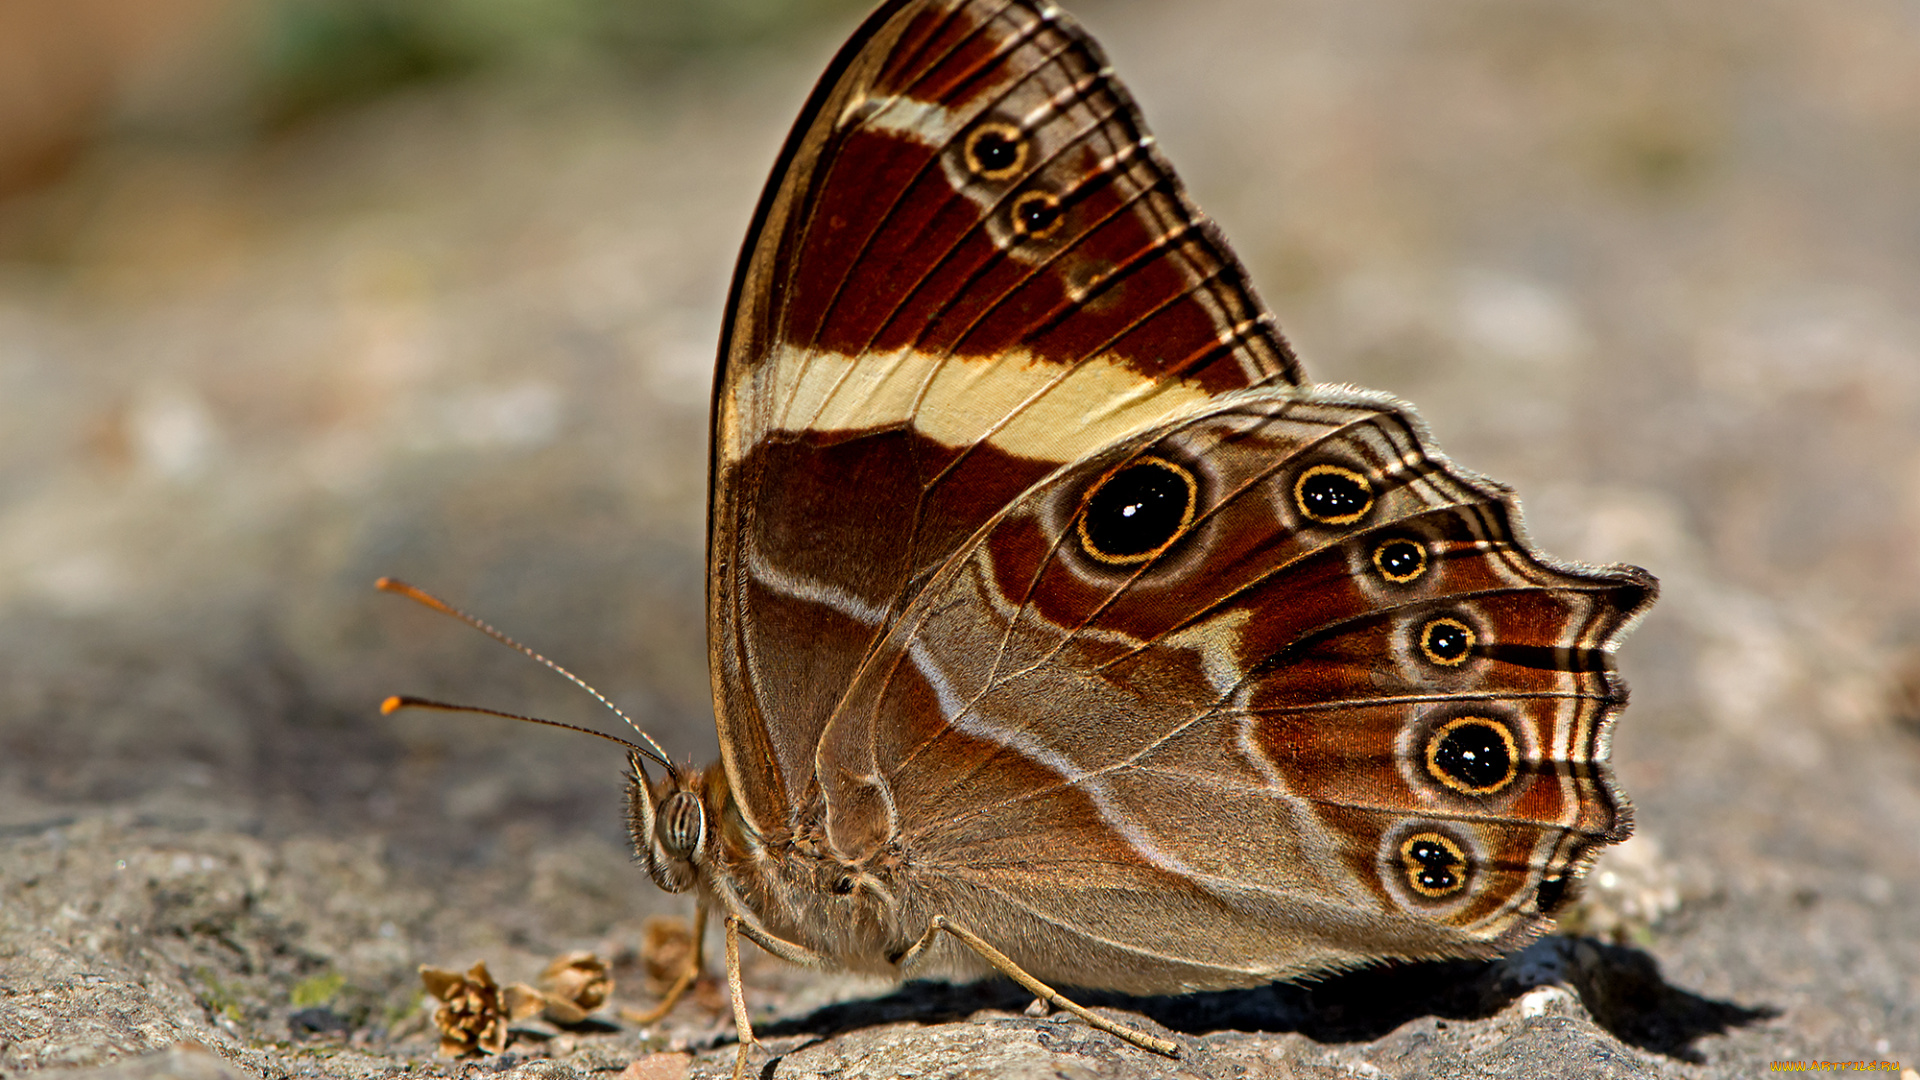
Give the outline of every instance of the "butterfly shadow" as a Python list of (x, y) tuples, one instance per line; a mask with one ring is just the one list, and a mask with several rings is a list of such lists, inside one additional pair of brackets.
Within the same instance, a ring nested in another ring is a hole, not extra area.
[[(1693, 1064), (1704, 1060), (1695, 1045), (1699, 1040), (1778, 1015), (1777, 1008), (1745, 1006), (1702, 996), (1666, 982), (1653, 958), (1642, 950), (1589, 939), (1554, 936), (1541, 940), (1520, 953), (1500, 960), (1395, 963), (1326, 977), (1315, 982), (1163, 997), (1135, 997), (1104, 992), (1068, 991), (1080, 1003), (1135, 1012), (1170, 1030), (1195, 1035), (1222, 1031), (1293, 1032), (1323, 1043), (1370, 1042), (1424, 1016), (1467, 1022), (1492, 1018), (1536, 987), (1562, 985), (1572, 992), (1597, 1024), (1627, 1045)], [(811, 1035), (823, 1040), (848, 1031), (900, 1022), (935, 1023), (960, 1020), (984, 1010), (1020, 1012), (1034, 999), (1008, 980), (993, 979), (961, 984), (914, 980), (881, 997), (836, 1003), (762, 1029), (769, 1036)]]

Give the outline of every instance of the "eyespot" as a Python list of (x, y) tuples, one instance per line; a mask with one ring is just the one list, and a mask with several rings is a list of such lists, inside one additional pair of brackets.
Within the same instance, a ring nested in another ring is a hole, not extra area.
[(1372, 484), (1364, 474), (1342, 466), (1322, 464), (1310, 467), (1301, 473), (1294, 486), (1296, 505), (1303, 516), (1317, 523), (1329, 525), (1348, 525), (1360, 520), (1373, 506)]
[(1429, 775), (1450, 789), (1465, 794), (1479, 796), (1496, 793), (1508, 787), (1518, 775), (1519, 748), (1513, 734), (1505, 725), (1490, 717), (1469, 715), (1456, 717), (1433, 731), (1426, 745), (1426, 765)]
[(1564, 875), (1543, 879), (1536, 892), (1536, 907), (1543, 914), (1551, 915), (1560, 909), (1571, 896), (1570, 879)]
[(981, 124), (969, 134), (964, 145), (964, 155), (967, 168), (977, 177), (984, 180), (1004, 180), (1018, 174), (1025, 166), (1029, 153), (1029, 143), (1024, 134), (1012, 125), (998, 121)]
[(1428, 558), (1425, 546), (1408, 538), (1392, 538), (1379, 543), (1374, 549), (1372, 556), (1373, 565), (1383, 578), (1394, 584), (1407, 584), (1421, 577), (1427, 570)]
[(1402, 842), (1399, 850), (1401, 865), (1410, 888), (1420, 896), (1437, 899), (1453, 896), (1465, 888), (1468, 878), (1468, 859), (1459, 844), (1441, 833), (1428, 831), (1414, 834)]
[(1193, 522), (1199, 486), (1191, 471), (1175, 463), (1158, 457), (1141, 457), (1109, 474), (1087, 496), (1076, 526), (1080, 543), (1089, 556), (1103, 563), (1126, 565), (1146, 562), (1167, 549)]
[(854, 890), (855, 883), (852, 877), (843, 875), (834, 882), (831, 890), (834, 894), (843, 896), (851, 894)]
[(1476, 642), (1477, 635), (1467, 623), (1453, 617), (1440, 617), (1429, 620), (1421, 627), (1419, 641), (1421, 650), (1427, 660), (1437, 665), (1448, 667), (1457, 667), (1467, 660)]
[(1015, 198), (1011, 211), (1014, 231), (1023, 238), (1043, 239), (1057, 231), (1064, 217), (1058, 198), (1047, 191), (1028, 191)]

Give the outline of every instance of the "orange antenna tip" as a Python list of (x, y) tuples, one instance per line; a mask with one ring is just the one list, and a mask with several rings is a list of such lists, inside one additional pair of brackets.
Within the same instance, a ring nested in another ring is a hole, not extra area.
[(603, 737), (630, 747), (659, 763), (671, 773), (676, 771), (663, 749), (623, 711), (599, 691), (565, 668), (481, 620), (420, 589), (394, 578), (383, 576), (376, 580), (376, 588), (401, 595), (463, 622), (498, 642), (517, 651), (552, 670), (590, 695), (631, 727), (646, 744), (644, 748), (590, 729), (476, 707), (453, 706), (424, 699), (399, 697), (389, 698), (382, 706), (383, 714), (389, 714), (403, 707), (428, 708), (499, 716), (583, 731)]
[(463, 612), (459, 611), (438, 598), (418, 588), (396, 578), (384, 576), (376, 580), (375, 587), (380, 590), (404, 596), (428, 607), (472, 624), (493, 636), (498, 636), (498, 632)]
[(383, 714), (390, 714), (403, 708), (417, 708), (449, 712), (493, 716), (568, 730), (597, 737), (620, 744), (635, 753), (657, 761), (671, 773), (675, 771), (670, 762), (657, 753), (658, 748), (644, 747), (594, 729), (483, 707), (448, 703), (429, 699), (396, 695), (386, 698), (381, 707)]

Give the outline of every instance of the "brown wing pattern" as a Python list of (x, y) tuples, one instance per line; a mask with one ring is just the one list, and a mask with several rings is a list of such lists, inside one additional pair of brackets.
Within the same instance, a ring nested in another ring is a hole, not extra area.
[(1012, 499), (1062, 464), (1240, 387), (1299, 381), (1297, 364), (1224, 241), (1188, 201), (1096, 45), (1050, 5), (1022, 0), (913, 0), (885, 5), (858, 32), (817, 87), (767, 188), (735, 282), (715, 401), (710, 592), (712, 656), (723, 748), (745, 811), (761, 831), (777, 830), (811, 796), (815, 739), (862, 657), (921, 581)]
[(1148, 993), (1247, 984), (1379, 958), (1492, 954), (1538, 933), (1598, 847), (1628, 834), (1628, 814), (1605, 765), (1609, 723), (1626, 699), (1610, 650), (1654, 597), (1653, 579), (1635, 568), (1554, 564), (1524, 544), (1506, 490), (1456, 469), (1432, 451), (1411, 411), (1379, 394), (1289, 389), (1238, 394), (1125, 441), (1036, 486), (927, 586), (864, 668), (820, 745), (830, 847), (855, 864), (904, 860), (896, 888), (908, 928), (935, 911), (966, 922), (1040, 977)]

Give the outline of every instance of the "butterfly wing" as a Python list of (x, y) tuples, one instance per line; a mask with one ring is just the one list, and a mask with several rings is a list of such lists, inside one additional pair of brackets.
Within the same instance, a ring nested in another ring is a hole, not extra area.
[(710, 534), (710, 643), (721, 744), (737, 801), (757, 831), (769, 834), (812, 797), (816, 738), (863, 657), (918, 587), (973, 533), (1034, 482), (1096, 448), (1235, 388), (1300, 381), (1297, 365), (1225, 243), (1187, 200), (1096, 45), (1049, 5), (1031, 0), (895, 0), (874, 13), (827, 71), (798, 122), (763, 197), (734, 282), (715, 398)]
[(894, 869), (904, 933), (941, 913), (967, 924), (1042, 979), (1142, 993), (1250, 984), (1387, 957), (1490, 956), (1540, 932), (1594, 852), (1629, 832), (1627, 808), (1606, 767), (1609, 724), (1626, 699), (1610, 650), (1654, 598), (1655, 582), (1635, 567), (1581, 568), (1550, 561), (1525, 544), (1507, 491), (1438, 457), (1411, 411), (1382, 395), (1314, 388), (1235, 393), (1061, 469), (1020, 498), (927, 585), (865, 666), (819, 748), (830, 846), (850, 860)]

